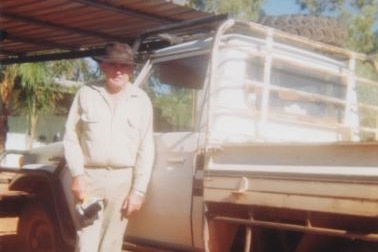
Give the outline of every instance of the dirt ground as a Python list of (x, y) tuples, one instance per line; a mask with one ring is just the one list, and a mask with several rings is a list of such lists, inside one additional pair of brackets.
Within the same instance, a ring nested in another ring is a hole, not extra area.
[(17, 228), (18, 218), (0, 218), (0, 251), (3, 252), (13, 252), (17, 251), (16, 243)]
[[(0, 218), (0, 252), (16, 252), (17, 250), (17, 232), (18, 218), (14, 217), (7, 217), (3, 218)], [(8, 192), (7, 187), (8, 189), (8, 185), (6, 182), (14, 175), (12, 175), (5, 173), (0, 173), (0, 199)]]

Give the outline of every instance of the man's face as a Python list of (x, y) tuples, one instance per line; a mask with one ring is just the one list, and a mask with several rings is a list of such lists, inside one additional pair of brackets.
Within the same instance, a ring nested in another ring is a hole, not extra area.
[(109, 90), (109, 91), (114, 92), (120, 91), (129, 81), (132, 73), (133, 71), (133, 66), (131, 65), (117, 63), (105, 62), (101, 62), (100, 65), (101, 69), (104, 73), (106, 77), (107, 81), (107, 86)]

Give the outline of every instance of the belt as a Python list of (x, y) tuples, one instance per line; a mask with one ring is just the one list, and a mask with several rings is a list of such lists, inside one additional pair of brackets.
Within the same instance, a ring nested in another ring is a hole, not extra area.
[(86, 166), (83, 168), (88, 169), (103, 169), (114, 170), (125, 169), (134, 168), (134, 166)]

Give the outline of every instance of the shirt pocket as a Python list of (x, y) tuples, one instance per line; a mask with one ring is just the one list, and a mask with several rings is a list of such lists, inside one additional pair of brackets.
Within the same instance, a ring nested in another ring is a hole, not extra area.
[(82, 127), (83, 133), (87, 140), (92, 140), (101, 137), (103, 130), (100, 121), (100, 117), (94, 113), (90, 114), (89, 113), (85, 113), (81, 115), (81, 116)]
[(123, 119), (123, 123), (125, 135), (127, 138), (134, 141), (139, 138), (139, 132), (140, 126), (139, 119), (137, 116), (133, 115), (126, 115)]

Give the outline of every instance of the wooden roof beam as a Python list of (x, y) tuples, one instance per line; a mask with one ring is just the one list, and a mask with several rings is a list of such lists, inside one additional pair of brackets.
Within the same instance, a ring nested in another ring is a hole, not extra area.
[(37, 62), (55, 60), (69, 59), (86, 57), (90, 57), (103, 54), (104, 50), (104, 48), (95, 48), (97, 49), (75, 50), (74, 50), (66, 52), (54, 53), (50, 54), (34, 55), (30, 56), (24, 55), (20, 55), (16, 57), (11, 57), (4, 59), (0, 59), (0, 64), (6, 65), (9, 64), (14, 64), (28, 62)]
[(150, 13), (148, 13), (133, 9), (122, 6), (117, 6), (107, 2), (101, 2), (97, 0), (68, 0), (70, 1), (77, 2), (86, 5), (94, 7), (108, 10), (113, 12), (117, 12), (123, 14), (134, 17), (149, 20), (153, 22), (163, 23), (164, 24), (171, 23), (179, 21), (179, 20), (167, 17), (164, 17)]
[[(79, 34), (89, 36), (105, 39), (105, 40), (124, 41), (125, 39), (121, 37), (103, 33), (76, 28), (63, 25), (44, 21), (42, 21), (38, 19), (26, 16), (23, 16), (12, 13), (1, 11), (1, 17), (15, 20), (20, 21), (26, 23), (31, 23), (36, 25), (64, 31), (66, 32)], [(11, 34), (11, 31), (5, 31), (9, 34)]]
[(7, 38), (7, 40), (11, 40), (13, 41), (27, 43), (49, 48), (55, 49), (57, 48), (62, 49), (71, 50), (75, 47), (73, 46), (69, 46), (51, 41), (45, 40), (36, 39), (32, 38), (28, 38), (20, 36), (15, 35), (13, 34), (9, 34)]

